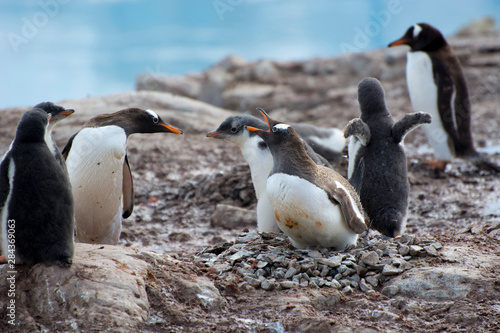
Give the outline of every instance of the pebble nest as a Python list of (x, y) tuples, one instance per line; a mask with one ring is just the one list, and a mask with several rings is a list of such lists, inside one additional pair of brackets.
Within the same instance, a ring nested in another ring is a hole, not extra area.
[[(365, 238), (360, 237), (356, 246), (352, 246), (343, 251), (335, 251), (327, 248), (307, 249), (295, 249), (284, 234), (264, 233), (245, 230), (232, 242), (219, 244), (205, 249), (194, 256), (193, 260), (205, 267), (211, 277), (219, 281), (222, 289), (230, 287), (240, 290), (252, 287), (270, 291), (303, 287), (318, 288), (333, 288), (348, 293), (359, 290), (368, 294), (375, 294), (386, 281), (412, 268), (424, 257), (436, 258), (440, 256), (439, 252), (442, 248), (441, 243), (408, 235), (403, 235), (396, 238), (387, 240), (377, 236)], [(395, 286), (387, 286), (380, 291), (385, 295), (390, 296), (398, 293)]]

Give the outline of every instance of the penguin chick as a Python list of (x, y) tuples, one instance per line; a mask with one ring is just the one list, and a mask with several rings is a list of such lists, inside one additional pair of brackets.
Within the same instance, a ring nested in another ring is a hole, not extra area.
[(46, 132), (45, 140), (48, 146), (51, 150), (54, 156), (66, 171), (65, 161), (62, 155), (54, 141), (52, 135), (52, 131), (56, 123), (74, 113), (74, 109), (66, 109), (51, 102), (44, 102), (37, 104), (34, 108), (43, 109), (47, 114), (51, 115), (48, 128)]
[[(271, 171), (273, 164), (273, 158), (265, 142), (254, 132), (247, 130), (246, 126), (252, 126), (258, 128), (266, 128), (267, 124), (259, 119), (250, 115), (243, 114), (227, 117), (216, 130), (208, 133), (207, 137), (227, 140), (239, 146), (244, 157), (250, 168), (251, 176), (254, 186), (257, 199), (257, 222), (259, 231), (270, 232), (278, 232), (281, 230), (277, 226), (273, 210), (266, 192), (267, 177)], [(301, 141), (306, 148), (307, 154), (313, 159), (316, 164), (332, 167), (321, 155), (316, 154), (312, 148), (304, 141)]]
[(154, 111), (135, 108), (129, 108), (110, 114), (104, 114), (96, 116), (83, 125), (82, 129), (70, 138), (62, 153), (66, 160), (69, 177), (72, 185), (75, 204), (76, 234), (76, 241), (85, 243), (106, 244), (117, 244), (120, 236), (122, 225), (122, 218), (127, 218), (132, 214), (134, 202), (133, 179), (128, 161), (126, 145), (128, 136), (135, 133), (144, 133), (169, 132), (182, 135), (182, 131), (166, 123)]
[(358, 235), (367, 229), (361, 204), (357, 194), (347, 180), (332, 169), (317, 164), (308, 156), (305, 148), (297, 132), (289, 125), (277, 122), (269, 117), (263, 110), (259, 109), (268, 124), (268, 131), (247, 125), (247, 129), (256, 133), (266, 142), (273, 157), (273, 167), (267, 179), (266, 189), (279, 227), (291, 240), (293, 245), (298, 248), (304, 248), (310, 246), (333, 247), (338, 250), (342, 250), (348, 246), (356, 243)]
[(409, 184), (407, 176), (407, 163), (404, 149), (402, 145), (405, 135), (422, 124), (431, 123), (431, 115), (422, 112), (405, 115), (402, 119), (395, 123), (385, 104), (384, 91), (379, 81), (373, 78), (365, 78), (358, 84), (358, 100), (362, 117), (350, 121), (344, 131), (345, 138), (350, 138), (348, 146), (349, 159), (348, 168), (348, 179), (359, 194), (364, 209), (370, 220), (370, 226), (387, 236), (393, 237), (401, 233), (405, 226), (409, 192)]
[(500, 166), (496, 165), (477, 152), (474, 146), (471, 129), (471, 108), (466, 80), (459, 60), (439, 30), (427, 23), (419, 23), (409, 28), (401, 38), (389, 44), (389, 48), (400, 45), (408, 45), (410, 49), (407, 54), (406, 79), (411, 102), (415, 110), (428, 110), (434, 119), (430, 125), (423, 126), (424, 132), (434, 152), (435, 158), (442, 161), (449, 161), (456, 157), (471, 160), (474, 164), (500, 173)]
[[(47, 113), (45, 109), (34, 108), (25, 113), (18, 125), (15, 138), (9, 150), (4, 157), (0, 165), (0, 205), (2, 250), (5, 256), (9, 259), (9, 263), (28, 264), (44, 263), (61, 265), (66, 267), (71, 265), (74, 252), (73, 236), (74, 228), (74, 209), (71, 188), (66, 172), (53, 155), (53, 147), (48, 145), (46, 141), (50, 126), (50, 121), (53, 115), (57, 117), (57, 113)], [(12, 244), (11, 234), (16, 235)]]

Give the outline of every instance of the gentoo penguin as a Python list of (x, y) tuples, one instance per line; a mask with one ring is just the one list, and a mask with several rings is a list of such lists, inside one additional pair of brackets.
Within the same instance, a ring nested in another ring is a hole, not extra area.
[(393, 237), (402, 232), (405, 226), (409, 191), (409, 185), (407, 175), (407, 163), (404, 150), (402, 145), (405, 135), (415, 128), (422, 124), (431, 122), (431, 115), (422, 112), (405, 115), (402, 119), (395, 123), (385, 104), (384, 91), (379, 81), (373, 78), (365, 78), (358, 84), (358, 100), (362, 117), (350, 121), (344, 131), (345, 138), (350, 138), (348, 146), (349, 161), (348, 166), (348, 179), (358, 192), (364, 209), (370, 220), (370, 226), (387, 236)]
[(294, 128), (301, 138), (307, 142), (316, 153), (326, 158), (328, 161), (336, 163), (340, 160), (343, 151), (346, 145), (346, 139), (344, 138), (343, 131), (337, 128), (324, 128), (304, 123), (291, 123), (290, 125)]
[(347, 180), (332, 169), (318, 165), (308, 156), (306, 150), (297, 133), (291, 126), (271, 119), (263, 110), (259, 109), (267, 122), (269, 129), (265, 130), (250, 126), (246, 129), (256, 132), (266, 143), (273, 157), (273, 167), (267, 179), (266, 189), (279, 227), (285, 234), (289, 236), (293, 245), (298, 248), (304, 248), (309, 246), (332, 247), (339, 250), (356, 243), (359, 234), (366, 230), (363, 210), (357, 194)]
[(73, 196), (75, 201), (76, 241), (86, 243), (117, 244), (121, 231), (122, 219), (130, 216), (133, 210), (134, 202), (133, 180), (127, 157), (126, 145), (128, 136), (135, 133), (171, 132), (182, 135), (182, 131), (166, 123), (154, 111), (135, 108), (129, 108), (110, 114), (104, 114), (96, 116), (84, 124), (82, 129), (70, 138), (63, 151), (73, 191)]
[(56, 123), (70, 115), (74, 113), (74, 109), (66, 109), (51, 102), (44, 102), (37, 104), (34, 108), (42, 109), (46, 112), (51, 116), (45, 138), (47, 145), (51, 150), (56, 158), (65, 170), (66, 170), (65, 162), (63, 157), (57, 146), (54, 141), (52, 135), (52, 131)]
[[(254, 132), (247, 130), (246, 126), (250, 126), (262, 129), (267, 128), (267, 124), (263, 121), (250, 115), (244, 114), (227, 117), (217, 129), (208, 133), (207, 137), (222, 139), (232, 142), (239, 146), (244, 157), (250, 168), (251, 176), (254, 186), (257, 199), (257, 222), (259, 231), (270, 232), (278, 232), (281, 230), (277, 226), (273, 210), (266, 192), (266, 188), (267, 178), (273, 166), (273, 158), (265, 142)], [(304, 140), (303, 142), (309, 156), (313, 159), (316, 164), (323, 165), (328, 167), (332, 167), (323, 157), (315, 153), (311, 148)]]
[(26, 264), (46, 263), (67, 266), (71, 264), (74, 251), (73, 237), (74, 227), (74, 210), (70, 184), (66, 172), (54, 156), (51, 146), (47, 145), (46, 138), (51, 118), (57, 117), (57, 113), (47, 113), (45, 109), (35, 108), (25, 113), (18, 125), (15, 138), (9, 150), (4, 157), (0, 165), (0, 193), (2, 248), (4, 255), (9, 259), (9, 263)]
[(488, 161), (475, 150), (471, 132), (471, 109), (466, 81), (459, 61), (443, 36), (435, 27), (425, 23), (419, 23), (409, 28), (403, 37), (389, 44), (389, 47), (406, 44), (410, 47), (407, 57), (406, 76), (410, 98), (414, 109), (428, 111), (434, 119), (431, 124), (423, 127), (428, 140), (434, 151), (435, 158), (444, 161), (449, 161), (456, 157), (465, 158), (500, 173), (500, 167)]

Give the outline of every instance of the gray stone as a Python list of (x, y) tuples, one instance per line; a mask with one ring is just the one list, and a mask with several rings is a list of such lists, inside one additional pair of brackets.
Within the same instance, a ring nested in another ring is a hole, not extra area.
[(287, 279), (288, 279), (300, 272), (300, 269), (296, 268), (292, 266), (292, 267), (289, 268), (286, 272), (284, 278)]
[(372, 286), (365, 281), (365, 279), (361, 279), (359, 283), (359, 287), (361, 291), (365, 292), (369, 290), (372, 290)]
[(385, 265), (382, 271), (382, 275), (387, 276), (397, 275), (402, 273), (403, 271), (403, 269), (395, 267), (396, 266), (390, 265)]
[(323, 256), (319, 251), (315, 250), (311, 251), (308, 252), (309, 257), (314, 258), (322, 258)]
[(335, 289), (341, 289), (342, 287), (341, 283), (340, 283), (336, 280), (335, 279), (329, 282), (331, 287)]
[(287, 271), (285, 268), (279, 267), (281, 268), (278, 268), (274, 271), (273, 276), (278, 279), (282, 279), (285, 278), (285, 275)]
[(244, 244), (260, 238), (260, 237), (257, 233), (252, 231), (252, 232), (245, 233), (241, 234), (235, 239), (235, 243), (238, 244)]
[(403, 257), (404, 256), (408, 255), (410, 251), (409, 246), (405, 245), (400, 245), (399, 250), (399, 255), (400, 253)]
[(424, 249), (428, 255), (435, 257), (438, 257), (439, 255), (439, 254), (435, 247), (430, 245), (431, 246), (425, 246)]
[(416, 256), (423, 252), (424, 250), (424, 248), (420, 246), (416, 245), (410, 245), (410, 255), (415, 256)]
[(345, 294), (351, 294), (353, 291), (352, 287), (349, 285), (348, 285), (344, 287), (342, 291)]
[(390, 297), (392, 297), (398, 294), (399, 292), (399, 287), (395, 285), (389, 285), (385, 287), (384, 287), (381, 292), (384, 295)]
[(237, 252), (228, 257), (229, 260), (236, 261), (244, 259), (252, 256), (253, 254), (253, 252), (244, 250), (241, 250)]
[(319, 258), (315, 261), (317, 261), (317, 263), (322, 264), (328, 266), (332, 268), (335, 268), (341, 265), (341, 258), (336, 257), (332, 257), (327, 259), (325, 258)]
[(297, 282), (285, 280), (280, 282), (280, 286), (284, 289), (288, 289), (295, 288), (299, 287), (299, 283)]
[(266, 279), (262, 281), (261, 282), (260, 287), (265, 290), (268, 291), (273, 290), (275, 287), (275, 282), (267, 279)]
[(374, 251), (370, 251), (362, 256), (360, 259), (360, 261), (369, 266), (375, 266), (379, 261), (379, 255)]
[(341, 265), (337, 268), (337, 272), (341, 274), (342, 274), (348, 270), (348, 267), (345, 265)]
[(378, 286), (380, 274), (375, 274), (377, 275), (367, 276), (365, 278), (366, 282), (368, 282), (371, 286), (376, 287)]

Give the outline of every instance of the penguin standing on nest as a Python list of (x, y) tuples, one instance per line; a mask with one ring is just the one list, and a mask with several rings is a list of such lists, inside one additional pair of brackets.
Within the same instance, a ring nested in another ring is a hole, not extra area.
[(47, 110), (36, 107), (24, 114), (18, 125), (15, 138), (9, 150), (4, 157), (0, 165), (0, 201), (2, 250), (9, 263), (23, 264), (49, 263), (67, 267), (71, 265), (74, 252), (73, 234), (74, 230), (74, 209), (70, 183), (65, 169), (54, 155), (53, 146), (47, 144), (46, 139), (50, 134), (50, 121), (52, 117), (66, 117), (66, 109), (60, 108), (60, 112), (56, 111), (47, 112)]
[(424, 131), (429, 142), (434, 151), (434, 157), (442, 163), (436, 162), (436, 166), (439, 171), (444, 170), (445, 163), (456, 157), (467, 159), (478, 165), (500, 173), (500, 167), (489, 161), (475, 150), (471, 130), (471, 108), (466, 81), (459, 60), (439, 30), (427, 23), (419, 23), (409, 28), (403, 37), (389, 44), (389, 48), (400, 45), (408, 45), (410, 49), (407, 54), (406, 78), (411, 102), (415, 110), (426, 110), (433, 116), (432, 124), (423, 127)]
[[(251, 176), (257, 199), (257, 225), (259, 231), (270, 232), (279, 232), (280, 230), (276, 222), (273, 209), (266, 191), (267, 178), (273, 166), (273, 158), (265, 142), (254, 132), (247, 130), (247, 126), (250, 126), (262, 129), (266, 128), (267, 124), (258, 118), (245, 114), (231, 116), (224, 120), (216, 130), (207, 133), (207, 137), (226, 140), (234, 143), (240, 147), (242, 153), (250, 168)], [(304, 141), (302, 142), (306, 149), (308, 155), (313, 159), (316, 164), (331, 167), (327, 160), (322, 156), (318, 154)], [(342, 136), (344, 143), (346, 141)]]
[(66, 160), (69, 177), (72, 185), (75, 202), (76, 241), (85, 243), (104, 244), (116, 245), (118, 242), (122, 226), (122, 218), (127, 218), (132, 214), (134, 202), (133, 179), (128, 161), (126, 145), (128, 136), (135, 133), (153, 133), (162, 132), (182, 134), (182, 131), (166, 123), (154, 111), (135, 108), (130, 108), (113, 113), (96, 116), (83, 125), (83, 129), (70, 138), (62, 153)]
[(370, 220), (370, 226), (379, 231), (386, 236), (393, 237), (401, 233), (405, 226), (409, 192), (409, 184), (407, 176), (407, 163), (404, 149), (402, 145), (404, 138), (409, 132), (422, 124), (431, 123), (431, 115), (422, 112), (405, 115), (402, 119), (395, 123), (385, 104), (384, 91), (379, 81), (373, 78), (365, 78), (358, 84), (358, 100), (362, 117), (350, 121), (344, 131), (345, 138), (350, 138), (348, 146), (349, 159), (348, 170), (348, 179), (359, 194), (364, 209)]
[(358, 234), (363, 233), (367, 228), (365, 223), (363, 210), (357, 194), (347, 180), (332, 169), (318, 165), (309, 157), (303, 144), (297, 132), (289, 125), (277, 122), (269, 117), (261, 108), (261, 112), (268, 124), (268, 131), (247, 125), (247, 129), (258, 134), (268, 146), (273, 158), (273, 168), (267, 179), (266, 189), (279, 227), (285, 234), (289, 236), (293, 245), (298, 248), (315, 247), (332, 247), (338, 250), (342, 250), (357, 242)]

